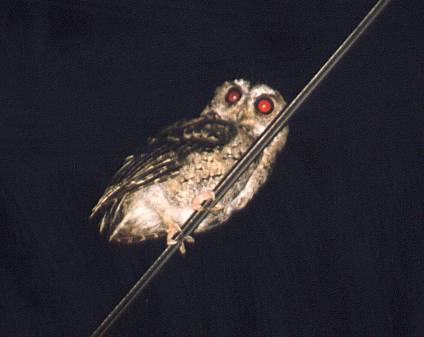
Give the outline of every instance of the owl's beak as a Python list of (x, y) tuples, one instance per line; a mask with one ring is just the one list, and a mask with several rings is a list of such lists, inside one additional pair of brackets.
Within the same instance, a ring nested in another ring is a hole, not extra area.
[(241, 108), (237, 115), (237, 117), (239, 125), (244, 127), (251, 128), (254, 126), (254, 119), (252, 119), (250, 115), (248, 110), (242, 109)]
[(244, 109), (241, 109), (237, 111), (237, 115), (236, 116), (237, 120), (241, 122), (243, 118), (244, 115), (245, 117), (245, 114)]
[(239, 122), (239, 123), (241, 126), (249, 128), (253, 128), (255, 125), (255, 121), (251, 119), (244, 119)]

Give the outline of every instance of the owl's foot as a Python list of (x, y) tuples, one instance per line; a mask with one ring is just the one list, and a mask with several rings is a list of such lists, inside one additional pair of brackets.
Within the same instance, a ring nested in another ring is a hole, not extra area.
[[(167, 231), (166, 229), (167, 234), (166, 241), (168, 246), (178, 244), (178, 243), (174, 238), (173, 240), (174, 235), (181, 232), (181, 229), (179, 225), (172, 221), (171, 222), (168, 218), (168, 221), (166, 221)], [(184, 255), (186, 252), (185, 244), (184, 243), (186, 242), (190, 244), (194, 244), (195, 240), (192, 236), (185, 236), (183, 240), (180, 244), (179, 249), (180, 253)]]
[(194, 210), (199, 211), (203, 210), (204, 209), (202, 205), (203, 202), (216, 199), (215, 198), (215, 193), (212, 191), (206, 191), (195, 197), (192, 202), (192, 206)]
[(224, 205), (221, 203), (216, 204), (214, 207), (213, 207), (209, 209), (212, 214), (217, 215), (218, 213), (224, 209)]
[(186, 252), (185, 243), (186, 242), (190, 244), (194, 244), (195, 241), (193, 237), (191, 236), (185, 236), (183, 240), (180, 244), (179, 249), (180, 252), (183, 256)]
[[(203, 210), (204, 208), (202, 205), (203, 202), (210, 200), (214, 200), (215, 198), (215, 193), (212, 191), (208, 191), (201, 194), (193, 199), (192, 206), (194, 210), (199, 211)], [(217, 214), (224, 209), (223, 203), (219, 203), (212, 207), (213, 208), (208, 208), (208, 209), (211, 213), (215, 215)]]
[(166, 221), (166, 225), (167, 227), (166, 232), (167, 234), (166, 239), (167, 245), (173, 245), (177, 244), (177, 241), (173, 239), (174, 235), (180, 232), (181, 232), (181, 227), (180, 229), (179, 225), (172, 221)]

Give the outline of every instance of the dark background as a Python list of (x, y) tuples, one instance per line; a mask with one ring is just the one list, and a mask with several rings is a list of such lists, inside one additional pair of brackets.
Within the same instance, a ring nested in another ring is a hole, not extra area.
[[(122, 160), (161, 127), (180, 118), (196, 116), (212, 96), (214, 88), (226, 80), (240, 77), (265, 82), (282, 92), (289, 102), (372, 6), (375, 1), (224, 1), (183, 3), (167, 1), (48, 0), (0, 2), (0, 336), (88, 336), (164, 248), (163, 240), (132, 247), (110, 245), (98, 235), (97, 225), (88, 221), (89, 212)], [(423, 15), (413, 3), (395, 0), (292, 120), (291, 131), (285, 151), (280, 155), (270, 180), (248, 207), (215, 231), (198, 237), (185, 257), (176, 256), (111, 332), (111, 336), (424, 336), (424, 251), (422, 158), (423, 154)]]

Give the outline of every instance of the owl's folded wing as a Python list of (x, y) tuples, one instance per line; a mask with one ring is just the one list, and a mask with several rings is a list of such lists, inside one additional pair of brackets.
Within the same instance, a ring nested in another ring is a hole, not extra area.
[(147, 154), (140, 154), (127, 157), (123, 165), (117, 172), (101, 198), (93, 209), (90, 217), (94, 216), (106, 206), (121, 198), (126, 194), (151, 184), (163, 181), (177, 174), (184, 163), (187, 156), (191, 153), (198, 151), (207, 151), (216, 147), (226, 145), (237, 134), (237, 129), (232, 123), (207, 115), (187, 121), (180, 121), (162, 130), (155, 137), (148, 139), (149, 146)]

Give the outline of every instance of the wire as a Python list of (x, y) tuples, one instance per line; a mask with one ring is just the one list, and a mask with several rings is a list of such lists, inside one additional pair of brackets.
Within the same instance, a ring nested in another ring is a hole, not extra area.
[(183, 226), (181, 231), (175, 239), (179, 244), (168, 246), (121, 300), (91, 335), (90, 337), (97, 337), (104, 336), (116, 321), (135, 300), (178, 249), (185, 236), (191, 235), (208, 214), (208, 210), (217, 204), (249, 166), (264, 149), (283, 128), (287, 125), (288, 121), (309, 97), (315, 89), (325, 78), (334, 67), (384, 9), (391, 0), (379, 0), (351, 33), (324, 64), (303, 89), (287, 107), (278, 114), (260, 136), (243, 156), (228, 173), (227, 173), (214, 190), (215, 196), (215, 200), (210, 200), (202, 204), (203, 209), (193, 213)]

